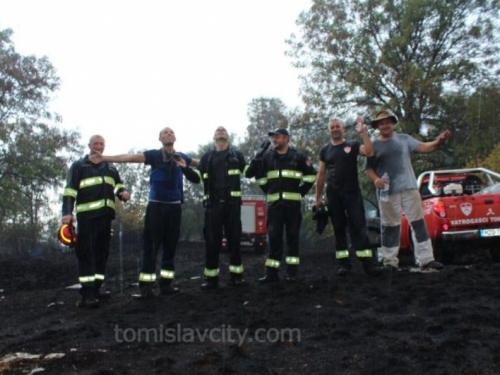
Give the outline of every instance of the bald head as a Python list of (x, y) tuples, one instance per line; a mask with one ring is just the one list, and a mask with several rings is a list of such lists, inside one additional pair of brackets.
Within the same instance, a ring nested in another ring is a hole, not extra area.
[(93, 153), (98, 152), (102, 154), (105, 148), (105, 142), (104, 138), (100, 135), (94, 135), (90, 137), (88, 146), (90, 150), (90, 154), (95, 154)]

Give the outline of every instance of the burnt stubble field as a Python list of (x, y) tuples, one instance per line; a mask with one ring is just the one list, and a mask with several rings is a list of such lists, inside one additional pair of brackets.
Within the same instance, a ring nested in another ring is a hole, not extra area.
[(288, 284), (284, 280), (273, 286), (259, 285), (255, 280), (264, 273), (264, 256), (253, 253), (251, 248), (243, 248), (245, 273), (250, 285), (240, 288), (228, 287), (227, 256), (222, 255), (221, 286), (217, 291), (205, 292), (200, 290), (204, 251), (203, 243), (183, 243), (178, 248), (176, 285), (183, 291), (175, 296), (159, 296), (149, 301), (137, 301), (130, 297), (137, 289), (138, 251), (130, 251), (121, 260), (115, 248), (110, 258), (108, 287), (114, 295), (95, 310), (77, 309), (78, 291), (66, 288), (76, 283), (76, 261), (72, 253), (32, 258), (0, 260), (0, 374), (366, 374), (446, 374), (487, 375), (500, 374), (500, 361), (499, 264), (492, 263), (488, 256), (470, 257), (439, 272), (422, 273), (413, 268), (409, 256), (403, 256), (402, 270), (375, 277), (364, 276), (357, 262), (354, 272), (347, 278), (338, 278), (329, 241), (303, 244), (300, 283)]

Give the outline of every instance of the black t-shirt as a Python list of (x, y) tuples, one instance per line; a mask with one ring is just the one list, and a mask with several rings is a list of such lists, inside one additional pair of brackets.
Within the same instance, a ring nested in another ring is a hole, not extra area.
[(325, 162), (327, 175), (326, 176), (326, 181), (329, 189), (333, 189), (348, 192), (355, 192), (360, 191), (359, 187), (357, 165), (357, 157), (359, 154), (359, 149), (361, 144), (357, 141), (346, 141), (341, 144), (335, 146), (330, 142), (321, 149), (319, 157), (321, 161)]

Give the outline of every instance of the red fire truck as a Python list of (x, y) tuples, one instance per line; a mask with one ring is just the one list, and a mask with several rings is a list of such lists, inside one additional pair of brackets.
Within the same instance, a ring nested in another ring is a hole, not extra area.
[(256, 195), (242, 196), (241, 218), (242, 226), (242, 232), (241, 241), (249, 243), (254, 247), (255, 252), (260, 253), (264, 253), (266, 248), (266, 243), (267, 229), (266, 225), (267, 217), (267, 213), (266, 200), (264, 196)]
[[(262, 254), (266, 251), (267, 243), (266, 237), (267, 235), (267, 229), (266, 225), (267, 217), (267, 209), (265, 196), (257, 195), (250, 195), (246, 196), (242, 196), (241, 216), (242, 228), (241, 242), (243, 243), (250, 244), (254, 249), (256, 253)], [(224, 235), (222, 246), (225, 248), (227, 245), (227, 241)]]

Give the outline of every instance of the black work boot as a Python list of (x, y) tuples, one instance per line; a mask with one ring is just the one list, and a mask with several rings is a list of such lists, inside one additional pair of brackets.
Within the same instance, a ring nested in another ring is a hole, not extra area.
[(154, 284), (153, 282), (139, 282), (139, 289), (140, 289), (138, 294), (133, 294), (132, 297), (137, 299), (144, 300), (150, 299), (154, 296), (153, 293), (152, 289)]
[(94, 285), (90, 285), (84, 286), (83, 284), (81, 290), (80, 288), (80, 293), (82, 296), (82, 300), (77, 302), (77, 307), (82, 308), (95, 308), (99, 306), (99, 302), (97, 298), (95, 296), (95, 292)]
[(247, 282), (243, 279), (243, 275), (241, 274), (231, 273), (230, 276), (230, 280), (228, 284), (228, 285), (236, 287), (246, 286), (247, 284)]
[(362, 263), (365, 274), (369, 275), (370, 276), (376, 276), (382, 273), (384, 269), (381, 265), (379, 265), (377, 261), (376, 261), (372, 258), (367, 258), (363, 260), (362, 259)]
[(285, 280), (290, 283), (295, 283), (299, 280), (297, 279), (298, 273), (298, 266), (294, 265), (294, 266), (289, 265), (287, 269), (287, 275)]
[(340, 264), (337, 272), (338, 276), (345, 277), (350, 273), (352, 269), (352, 265), (351, 265), (347, 263), (343, 264)]
[(201, 289), (207, 291), (205, 290), (210, 290), (217, 289), (218, 287), (218, 282), (219, 278), (217, 277), (206, 277), (205, 276), (204, 281), (201, 286)]
[(160, 289), (160, 294), (163, 295), (169, 295), (176, 294), (180, 292), (178, 288), (177, 288), (172, 285), (174, 279), (170, 279), (162, 278), (159, 283)]
[(98, 300), (102, 300), (109, 299), (111, 296), (111, 292), (105, 288), (105, 287), (102, 281), (96, 281), (94, 284), (94, 292), (95, 296)]
[(279, 282), (278, 272), (277, 268), (270, 267), (266, 267), (266, 275), (263, 277), (258, 279), (258, 282), (261, 283), (267, 284), (268, 283), (275, 283)]

